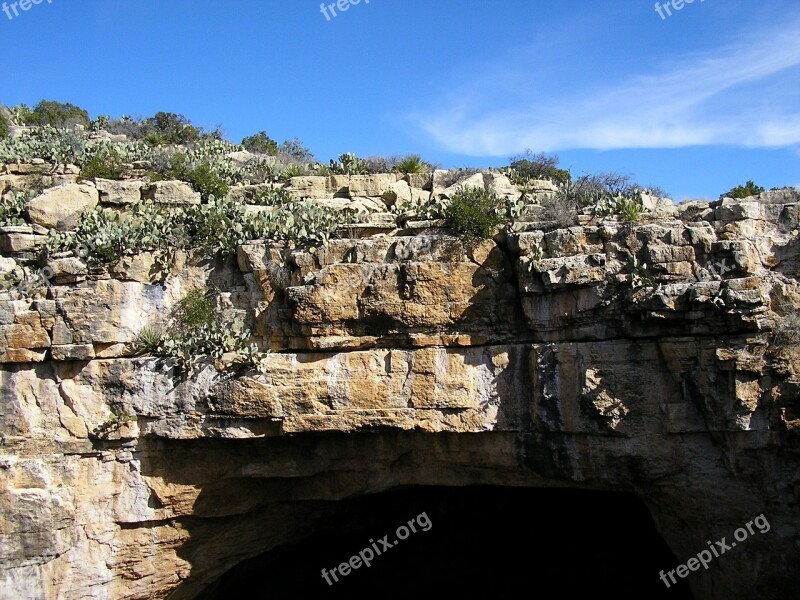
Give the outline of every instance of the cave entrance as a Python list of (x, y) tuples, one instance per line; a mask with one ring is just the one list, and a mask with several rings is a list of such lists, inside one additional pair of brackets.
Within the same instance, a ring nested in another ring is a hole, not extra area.
[(205, 599), (250, 598), (256, 589), (263, 598), (411, 598), (420, 591), (474, 599), (489, 594), (537, 598), (548, 588), (561, 594), (605, 592), (610, 598), (693, 598), (684, 579), (668, 590), (659, 578), (660, 569), (672, 569), (679, 563), (657, 531), (644, 504), (632, 494), (565, 489), (540, 489), (497, 487), (416, 487), (350, 500), (350, 506), (321, 532), (296, 544), (284, 546), (237, 565), (198, 597)]

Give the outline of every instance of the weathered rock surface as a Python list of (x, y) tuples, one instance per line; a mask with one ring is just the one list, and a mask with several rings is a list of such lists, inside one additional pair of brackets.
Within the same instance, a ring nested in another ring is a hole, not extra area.
[[(415, 485), (563, 486), (630, 491), (640, 496), (675, 555), (683, 561), (763, 512), (773, 529), (688, 579), (697, 598), (791, 597), (797, 588), (800, 421), (800, 347), (791, 341), (800, 294), (797, 203), (724, 201), (675, 208), (676, 215), (631, 225), (604, 218), (566, 229), (525, 231), (469, 244), (446, 233), (334, 239), (314, 251), (259, 242), (241, 246), (235, 259), (204, 261), (183, 257), (160, 282), (151, 256), (130, 257), (104, 271), (84, 271), (72, 261), (60, 264), (67, 280), (34, 299), (0, 292), (0, 598), (190, 598), (234, 564), (308, 535), (338, 508), (330, 501)], [(137, 356), (131, 344), (143, 325), (157, 323), (185, 292), (195, 285), (213, 285), (252, 323), (260, 347), (273, 350), (259, 370), (220, 373), (210, 362), (189, 378), (170, 360)], [(358, 193), (407, 195), (397, 178), (366, 182), (350, 177), (345, 195), (327, 178), (295, 178), (293, 191), (348, 202)], [(495, 189), (510, 189), (503, 179), (493, 179)], [(114, 414), (137, 415), (121, 422)]]
[(201, 200), (201, 193), (195, 192), (189, 184), (182, 181), (158, 181), (147, 185), (142, 188), (141, 195), (143, 199), (150, 199), (160, 204), (173, 205), (188, 205), (199, 204)]
[(113, 180), (97, 179), (95, 185), (99, 193), (99, 199), (101, 203), (115, 205), (134, 204), (142, 199), (142, 189), (145, 185), (142, 181), (136, 180), (131, 180), (117, 181)]
[(81, 214), (92, 209), (97, 205), (99, 200), (97, 190), (92, 186), (80, 184), (71, 184), (47, 190), (41, 195), (29, 202), (26, 209), (28, 217), (32, 223), (51, 229), (62, 231), (74, 229)]

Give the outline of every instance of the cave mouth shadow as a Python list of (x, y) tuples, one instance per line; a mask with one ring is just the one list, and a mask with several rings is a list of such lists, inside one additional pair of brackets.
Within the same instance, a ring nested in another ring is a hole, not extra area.
[[(207, 600), (235, 597), (253, 597), (286, 598), (407, 598), (420, 591), (474, 598), (489, 594), (532, 594), (555, 588), (560, 594), (605, 592), (612, 598), (668, 598), (677, 600), (693, 598), (685, 579), (668, 589), (659, 578), (659, 571), (673, 569), (679, 563), (657, 531), (646, 507), (634, 494), (580, 490), (481, 486), (477, 487), (412, 487), (346, 501), (352, 505), (323, 532), (238, 564), (196, 597)], [(367, 548), (383, 548), (379, 540), (386, 535), (396, 545), (373, 558), (371, 566), (354, 569), (329, 585), (321, 574), (323, 568), (329, 572)], [(399, 527), (406, 526), (407, 538), (398, 542)], [(417, 531), (411, 533), (408, 521), (414, 521)]]

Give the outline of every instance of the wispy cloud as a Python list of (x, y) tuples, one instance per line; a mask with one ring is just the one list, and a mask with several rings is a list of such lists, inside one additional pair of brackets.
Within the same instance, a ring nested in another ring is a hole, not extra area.
[(458, 98), (437, 111), (412, 118), (423, 131), (453, 152), (475, 155), (505, 155), (527, 147), (544, 151), (579, 149), (666, 148), (714, 144), (734, 144), (751, 147), (791, 146), (800, 142), (800, 19), (790, 19), (781, 26), (736, 45), (718, 49), (703, 56), (675, 56), (672, 69), (632, 77), (615, 86), (602, 86), (549, 96), (539, 94), (535, 101), (518, 99), (513, 106), (486, 110), (484, 82), (458, 89)]

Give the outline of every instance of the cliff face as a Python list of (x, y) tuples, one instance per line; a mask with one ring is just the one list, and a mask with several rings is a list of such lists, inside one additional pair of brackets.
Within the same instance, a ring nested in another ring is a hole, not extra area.
[[(697, 598), (790, 597), (798, 583), (798, 452), (800, 348), (795, 346), (793, 315), (800, 304), (797, 197), (770, 193), (759, 199), (662, 207), (635, 224), (583, 216), (576, 227), (545, 230), (531, 225), (492, 240), (466, 242), (428, 223), (362, 226), (311, 251), (266, 243), (243, 244), (235, 257), (208, 261), (180, 255), (166, 277), (149, 254), (127, 258), (106, 269), (92, 269), (71, 256), (51, 258), (55, 285), (33, 298), (7, 292), (0, 301), (0, 430), (1, 598), (189, 598), (240, 561), (308, 535), (339, 509), (332, 501), (414, 485), (569, 486), (634, 492), (646, 503), (659, 530), (681, 562), (763, 513), (772, 530), (688, 578)], [(228, 311), (246, 316), (267, 355), (259, 369), (229, 368), (230, 356), (207, 362), (188, 372), (172, 360), (135, 356), (136, 333), (168, 312), (185, 290), (197, 285), (218, 288)], [(0, 231), (6, 257), (25, 258), (45, 231), (27, 227)]]

